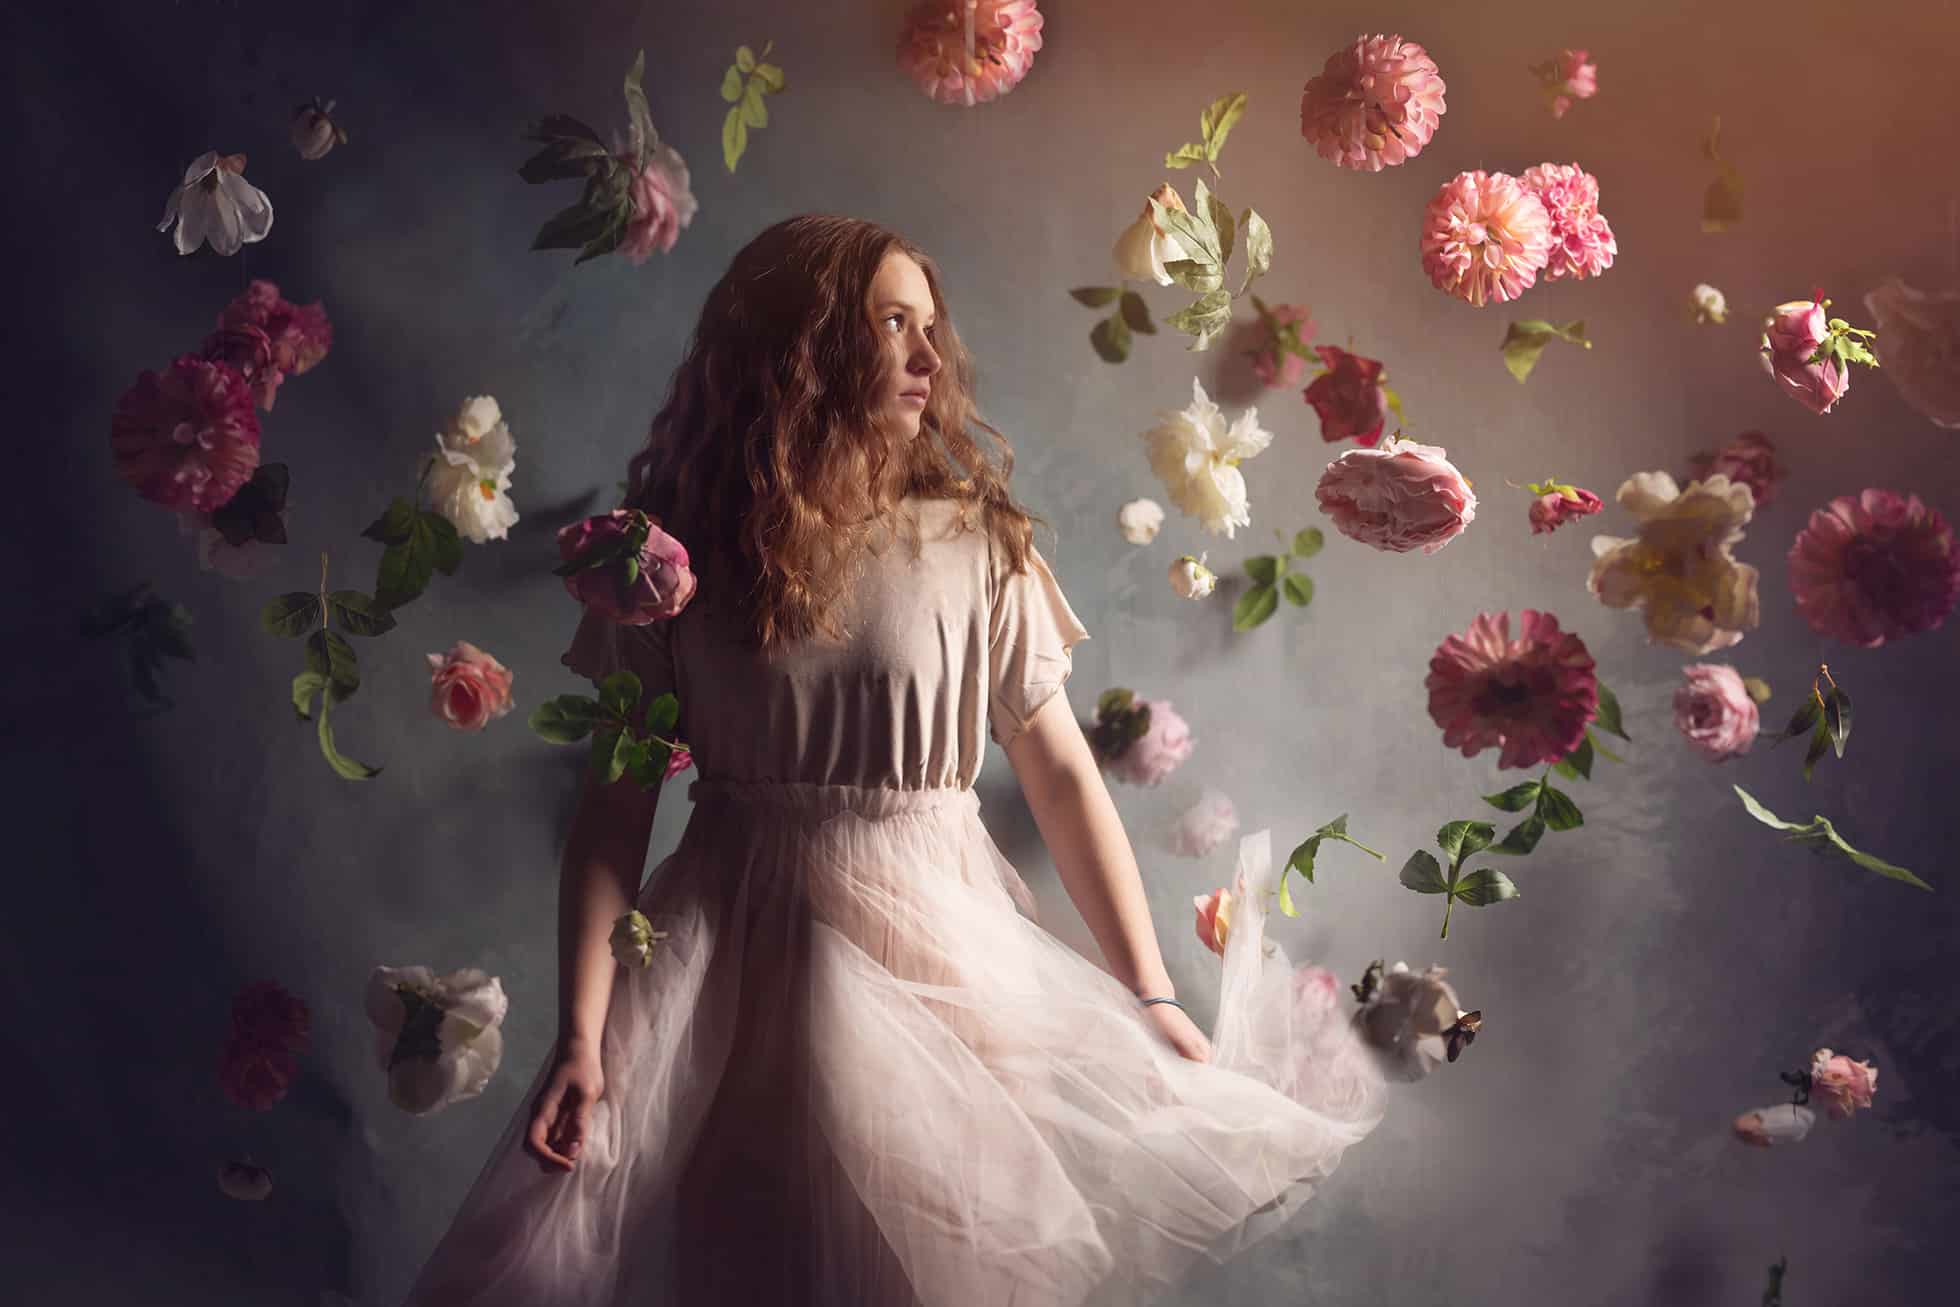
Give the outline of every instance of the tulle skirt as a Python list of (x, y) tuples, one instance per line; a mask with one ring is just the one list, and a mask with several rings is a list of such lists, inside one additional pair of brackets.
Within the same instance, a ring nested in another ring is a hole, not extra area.
[(1037, 925), (1028, 889), (983, 829), (974, 792), (695, 781), (685, 837), (650, 880), (637, 905), (666, 936), (648, 968), (618, 971), (601, 1046), (605, 1086), (575, 1170), (545, 1174), (522, 1145), (545, 1064), (411, 1291), (407, 1307), (1040, 1307), (1147, 1302), (1204, 1258), (1221, 1262), (1281, 1226), (1380, 1116), (1380, 1077), (1324, 987), (1304, 987), (1263, 928), (1271, 859), (1257, 862), (1232, 921), (1211, 1063), (1186, 1061), (1165, 1044), (1126, 987)]

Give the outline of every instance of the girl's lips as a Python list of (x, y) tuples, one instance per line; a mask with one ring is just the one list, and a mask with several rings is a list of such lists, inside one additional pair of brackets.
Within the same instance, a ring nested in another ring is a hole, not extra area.
[(908, 392), (900, 396), (901, 402), (915, 403), (923, 406), (927, 401), (927, 395), (914, 392)]

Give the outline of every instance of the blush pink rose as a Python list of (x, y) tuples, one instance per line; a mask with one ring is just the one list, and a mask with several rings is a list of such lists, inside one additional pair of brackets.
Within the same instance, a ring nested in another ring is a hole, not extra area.
[(512, 673), (498, 660), (467, 641), (458, 641), (446, 654), (426, 654), (432, 671), (431, 710), (454, 729), (476, 732), (512, 710)]
[[(1236, 895), (1230, 890), (1219, 888), (1206, 895), (1194, 896), (1195, 928), (1199, 941), (1222, 958), (1228, 941), (1231, 916), (1236, 903)], [(1244, 887), (1242, 877), (1238, 883), (1238, 889), (1242, 894)]]
[(1684, 683), (1676, 689), (1673, 699), (1674, 723), (1688, 743), (1708, 761), (1720, 763), (1749, 751), (1759, 731), (1759, 710), (1736, 669), (1724, 664), (1695, 664), (1684, 667)]
[(1382, 363), (1332, 346), (1317, 346), (1314, 351), (1327, 369), (1304, 390), (1304, 397), (1320, 418), (1322, 440), (1331, 443), (1352, 437), (1362, 447), (1374, 447), (1379, 441), (1389, 413)]
[(1809, 302), (1795, 301), (1778, 304), (1766, 320), (1759, 357), (1765, 371), (1777, 381), (1781, 389), (1816, 414), (1826, 414), (1850, 388), (1849, 366), (1831, 358), (1816, 362), (1809, 361), (1829, 334), (1828, 318), (1820, 296)]
[(1342, 534), (1377, 549), (1401, 553), (1418, 548), (1433, 555), (1474, 521), (1476, 500), (1469, 481), (1447, 460), (1445, 449), (1392, 437), (1383, 447), (1350, 449), (1328, 465), (1316, 489), (1317, 502)]
[(1548, 533), (1569, 522), (1601, 511), (1602, 501), (1595, 493), (1574, 486), (1578, 497), (1574, 498), (1557, 491), (1549, 492), (1534, 499), (1528, 511), (1532, 534)]
[(1823, 1107), (1827, 1115), (1834, 1119), (1848, 1119), (1857, 1108), (1871, 1108), (1876, 1086), (1877, 1068), (1873, 1063), (1857, 1061), (1843, 1054), (1835, 1054), (1828, 1048), (1820, 1048), (1814, 1052), (1809, 1072), (1811, 1078), (1810, 1099)]
[(628, 532), (643, 522), (647, 531), (638, 553), (639, 572), (632, 584), (626, 583), (624, 553), (597, 567), (559, 572), (570, 595), (589, 609), (623, 625), (642, 625), (676, 616), (693, 597), (697, 584), (685, 546), (638, 510), (618, 509), (567, 525), (556, 534), (561, 560), (567, 566), (589, 559), (598, 550), (623, 550)]
[[(681, 230), (689, 225), (699, 206), (691, 191), (689, 173), (681, 154), (663, 143), (652, 148), (645, 168), (633, 177), (630, 189), (631, 213), (618, 251), (637, 266), (657, 250), (664, 254), (672, 249)], [(630, 171), (634, 165), (633, 157), (623, 155), (620, 160)]]
[(1147, 731), (1108, 763), (1108, 768), (1117, 779), (1136, 785), (1153, 787), (1159, 784), (1189, 757), (1195, 743), (1188, 725), (1167, 700), (1151, 700), (1138, 697), (1136, 704), (1150, 708), (1150, 719)]

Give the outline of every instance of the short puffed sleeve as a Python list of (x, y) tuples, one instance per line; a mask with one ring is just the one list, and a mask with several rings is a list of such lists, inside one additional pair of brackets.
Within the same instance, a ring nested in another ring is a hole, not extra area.
[(678, 689), (671, 639), (671, 621), (663, 620), (636, 626), (622, 625), (592, 611), (583, 612), (569, 648), (561, 657), (561, 664), (596, 683), (618, 670), (629, 670), (639, 677), (642, 689), (642, 702)]
[(989, 734), (1003, 747), (1024, 730), (1039, 709), (1062, 688), (1072, 669), (1072, 646), (1089, 636), (1063, 594), (1047, 562), (1031, 544), (1025, 572), (1015, 573), (1001, 562), (994, 584), (989, 631)]

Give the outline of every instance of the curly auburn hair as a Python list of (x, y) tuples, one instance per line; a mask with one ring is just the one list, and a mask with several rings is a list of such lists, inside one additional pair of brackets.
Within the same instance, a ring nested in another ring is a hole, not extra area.
[[(1013, 572), (1025, 570), (1034, 519), (1014, 502), (1006, 486), (1014, 456), (1004, 436), (975, 413), (973, 365), (945, 309), (936, 264), (914, 244), (876, 223), (833, 215), (799, 215), (767, 228), (740, 251), (710, 293), (645, 445), (629, 462), (626, 507), (645, 510), (688, 546), (696, 573), (719, 593), (745, 595), (753, 637), (763, 649), (812, 635), (844, 636), (836, 610), (877, 527), (907, 495), (959, 501), (961, 527), (971, 529), (974, 510)], [(874, 417), (887, 362), (866, 305), (874, 275), (893, 250), (915, 259), (929, 283), (937, 324), (933, 343), (942, 360), (916, 439), (894, 438)], [(998, 462), (990, 459), (974, 429), (983, 432)]]

